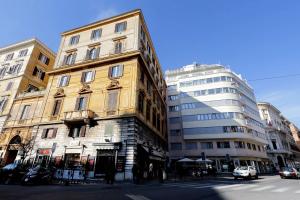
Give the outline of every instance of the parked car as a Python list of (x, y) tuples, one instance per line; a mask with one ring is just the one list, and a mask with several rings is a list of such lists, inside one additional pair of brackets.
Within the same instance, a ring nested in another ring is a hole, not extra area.
[(255, 167), (251, 166), (242, 166), (240, 167), (236, 167), (238, 168), (234, 169), (233, 173), (234, 179), (242, 178), (247, 179), (252, 179), (250, 178), (255, 177), (255, 179), (258, 179), (258, 175), (256, 170)]
[(279, 172), (279, 174), (282, 179), (287, 178), (297, 178), (297, 180), (300, 176), (300, 174), (299, 170), (296, 169), (291, 167), (286, 167), (282, 168)]
[(0, 170), (0, 183), (8, 184), (15, 183), (19, 183), (26, 172), (27, 171), (23, 165), (15, 163), (12, 163), (7, 165)]
[(29, 170), (24, 176), (21, 181), (21, 184), (24, 185), (31, 185), (46, 184), (50, 184), (52, 183), (53, 175), (54, 174), (52, 170), (40, 166), (36, 166), (36, 167), (29, 169)]

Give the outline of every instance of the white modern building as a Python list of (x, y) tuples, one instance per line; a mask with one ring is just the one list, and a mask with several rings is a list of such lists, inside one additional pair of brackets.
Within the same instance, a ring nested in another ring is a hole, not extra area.
[(295, 155), (298, 154), (298, 148), (296, 147), (296, 143), (293, 137), (290, 127), (290, 123), (281, 113), (275, 106), (267, 102), (258, 102), (258, 106), (261, 118), (265, 123), (268, 142), (267, 153), (268, 156), (277, 170), (278, 170), (282, 167), (289, 166), (294, 166)]
[(166, 71), (167, 92), (169, 141), (169, 152), (171, 164), (184, 157), (195, 159), (205, 156), (209, 159), (213, 161), (213, 164), (219, 172), (229, 172), (239, 165), (255, 165), (262, 172), (268, 170), (268, 160), (265, 148), (267, 143), (264, 126), (260, 118), (253, 90), (241, 76), (220, 65), (191, 64), (178, 69)]

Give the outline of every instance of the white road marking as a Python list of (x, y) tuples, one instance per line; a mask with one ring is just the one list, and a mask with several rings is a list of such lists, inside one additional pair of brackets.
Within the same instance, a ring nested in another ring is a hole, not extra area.
[(126, 196), (131, 199), (134, 200), (150, 200), (150, 199), (144, 196), (140, 195), (133, 195), (127, 194), (124, 196)]
[(236, 188), (231, 189), (233, 190), (241, 190), (253, 188), (259, 186), (257, 185), (252, 185), (248, 184), (250, 185), (244, 185), (240, 187)]
[(288, 188), (284, 187), (286, 188), (280, 188), (270, 191), (273, 192), (284, 192), (290, 189)]
[(266, 186), (258, 188), (253, 189), (250, 191), (261, 191), (273, 188), (276, 186), (270, 185), (268, 186)]
[(219, 186), (215, 186), (214, 189), (225, 189), (229, 188), (242, 186), (244, 184), (232, 184), (234, 185), (229, 185)]
[(300, 192), (300, 190), (296, 191), (295, 193), (299, 194)]

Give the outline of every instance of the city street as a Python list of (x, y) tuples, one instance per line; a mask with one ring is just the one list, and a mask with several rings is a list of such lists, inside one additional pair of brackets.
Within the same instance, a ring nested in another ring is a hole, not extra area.
[(47, 186), (31, 186), (5, 185), (1, 185), (0, 188), (1, 199), (13, 200), (18, 199), (39, 200), (56, 199), (109, 199), (140, 200), (192, 199), (231, 200), (254, 200), (252, 199), (261, 200), (280, 200), (284, 199), (291, 200), (295, 200), (300, 199), (300, 181), (293, 179), (282, 179), (278, 176), (264, 176), (257, 180), (232, 180), (232, 178), (219, 178), (215, 180), (184, 181), (176, 182), (168, 182), (163, 184), (155, 183), (156, 182), (142, 185), (134, 185), (130, 183), (118, 183), (112, 186), (103, 184), (74, 185), (68, 186), (57, 185)]

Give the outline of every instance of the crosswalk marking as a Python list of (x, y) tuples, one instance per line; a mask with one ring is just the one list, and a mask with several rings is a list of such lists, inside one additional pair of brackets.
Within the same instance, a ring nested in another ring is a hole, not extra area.
[(284, 192), (290, 189), (288, 188), (284, 187), (286, 188), (280, 188), (270, 191), (273, 192)]
[(235, 185), (231, 185), (217, 186), (213, 188), (215, 189), (225, 189), (229, 188), (242, 186), (244, 184), (233, 184)]
[(234, 190), (241, 190), (253, 188), (259, 186), (257, 185), (243, 185), (243, 186), (231, 189)]
[(134, 200), (150, 200), (150, 199), (144, 196), (140, 195), (135, 195), (127, 194), (124, 196), (126, 196), (131, 199)]
[(268, 185), (270, 186), (266, 186), (253, 189), (250, 191), (261, 191), (274, 188), (276, 186)]

